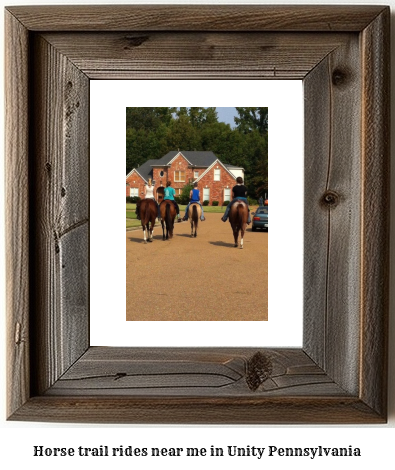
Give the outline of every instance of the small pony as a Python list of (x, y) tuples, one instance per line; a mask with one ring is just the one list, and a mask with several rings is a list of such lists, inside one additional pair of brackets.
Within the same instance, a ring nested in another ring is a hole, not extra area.
[[(169, 200), (163, 200), (160, 205), (160, 210), (161, 220), (163, 235), (163, 240), (167, 240), (173, 238), (174, 221), (177, 213), (174, 204)], [(165, 234), (165, 225), (166, 227), (166, 237)]]
[[(157, 216), (158, 212), (157, 207), (155, 200), (147, 198), (140, 201), (140, 207), (139, 211), (141, 222), (142, 227), (144, 235), (144, 243), (151, 242), (153, 241), (153, 233), (155, 224), (155, 220)], [(148, 240), (146, 235), (146, 234), (148, 234)]]
[(229, 221), (231, 225), (233, 232), (235, 244), (234, 246), (238, 248), (238, 240), (239, 232), (241, 232), (240, 243), (240, 248), (243, 249), (243, 242), (244, 234), (246, 230), (248, 217), (248, 206), (245, 202), (241, 200), (235, 201), (230, 210), (229, 217)]
[(197, 235), (197, 229), (199, 220), (202, 212), (200, 204), (196, 203), (191, 203), (188, 209), (188, 218), (191, 224), (191, 237), (196, 237)]

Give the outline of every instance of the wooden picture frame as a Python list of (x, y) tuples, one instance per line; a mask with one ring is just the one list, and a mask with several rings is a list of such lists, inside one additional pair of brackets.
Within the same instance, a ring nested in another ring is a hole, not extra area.
[[(387, 348), (389, 241), (389, 7), (374, 6), (73, 6), (7, 7), (6, 12), (6, 122), (7, 372), (8, 420), (109, 423), (304, 423), (385, 423), (387, 418)], [(92, 79), (128, 79), (303, 79), (305, 103), (304, 339), (301, 349), (233, 348), (127, 348), (89, 347), (89, 84)]]

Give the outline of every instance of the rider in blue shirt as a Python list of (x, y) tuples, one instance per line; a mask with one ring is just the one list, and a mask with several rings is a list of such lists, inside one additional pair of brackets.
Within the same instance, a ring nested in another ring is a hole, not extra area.
[(183, 218), (184, 222), (188, 220), (188, 214), (189, 206), (193, 203), (198, 203), (201, 207), (201, 215), (200, 220), (203, 221), (205, 220), (202, 204), (200, 202), (200, 192), (197, 188), (199, 183), (195, 182), (193, 188), (190, 192), (190, 201), (186, 207), (185, 214)]
[(164, 196), (163, 200), (171, 200), (175, 207), (176, 208), (177, 218), (179, 222), (181, 221), (179, 218), (179, 207), (177, 203), (174, 198), (175, 194), (175, 189), (171, 187), (171, 181), (167, 181), (166, 186), (166, 187), (164, 190)]

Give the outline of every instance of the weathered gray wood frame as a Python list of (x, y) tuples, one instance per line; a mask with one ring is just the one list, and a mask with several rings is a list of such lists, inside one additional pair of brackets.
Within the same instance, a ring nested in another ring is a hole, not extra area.
[[(387, 352), (389, 200), (389, 8), (377, 6), (104, 6), (10, 7), (6, 9), (6, 143), (7, 279), (7, 419), (32, 421), (146, 423), (384, 423), (387, 418)], [(256, 348), (164, 349), (89, 347), (89, 80), (115, 78), (304, 79), (305, 99), (305, 213), (304, 338), (301, 350)]]

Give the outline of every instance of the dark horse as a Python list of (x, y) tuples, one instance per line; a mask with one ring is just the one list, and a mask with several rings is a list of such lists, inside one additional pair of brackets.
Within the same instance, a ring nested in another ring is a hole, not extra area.
[[(158, 212), (157, 207), (155, 200), (147, 198), (140, 201), (140, 215), (141, 223), (144, 235), (144, 243), (151, 242), (153, 241), (153, 232), (155, 224), (155, 220), (157, 216)], [(146, 238), (148, 234), (148, 239)]]
[[(161, 222), (162, 226), (163, 234), (163, 240), (171, 239), (173, 236), (174, 222), (176, 214), (176, 209), (174, 205), (171, 200), (163, 200), (160, 205)], [(166, 227), (166, 237), (165, 234), (165, 225)]]
[(194, 203), (189, 206), (188, 213), (188, 217), (191, 224), (191, 237), (195, 237), (197, 236), (197, 232), (198, 222), (201, 216), (201, 208), (200, 204)]
[(233, 204), (230, 210), (229, 217), (229, 221), (231, 225), (233, 232), (235, 243), (234, 247), (238, 247), (238, 240), (239, 232), (241, 232), (240, 244), (240, 248), (243, 249), (243, 240), (246, 229), (248, 217), (248, 206), (245, 202), (241, 200), (236, 200)]

